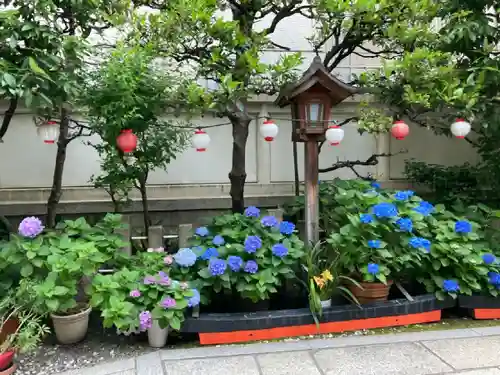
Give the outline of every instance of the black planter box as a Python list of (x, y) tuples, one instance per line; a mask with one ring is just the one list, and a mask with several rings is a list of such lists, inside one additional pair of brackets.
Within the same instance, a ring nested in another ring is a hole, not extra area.
[(500, 298), (497, 298), (489, 296), (477, 296), (459, 296), (458, 300), (459, 302), (459, 307), (462, 308), (467, 309), (469, 313), (473, 318), (478, 319), (500, 319)]
[(184, 322), (182, 332), (200, 333), (200, 343), (207, 344), (238, 342), (322, 333), (342, 332), (352, 330), (387, 327), (437, 321), (441, 319), (441, 310), (455, 306), (456, 301), (451, 298), (441, 301), (437, 300), (432, 293), (414, 297), (413, 302), (406, 299), (399, 299), (365, 305), (360, 308), (354, 305), (334, 306), (324, 309), (319, 326), (316, 325), (308, 308), (264, 311), (252, 313), (201, 314), (198, 318), (190, 317)]

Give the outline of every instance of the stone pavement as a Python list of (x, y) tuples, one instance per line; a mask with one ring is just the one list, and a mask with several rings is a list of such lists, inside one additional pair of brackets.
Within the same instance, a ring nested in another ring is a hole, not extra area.
[(292, 340), (294, 341), (224, 346), (163, 350), (133, 358), (103, 364), (89, 368), (70, 371), (52, 375), (390, 375), (394, 374), (409, 375), (451, 374), (474, 375), (500, 375), (500, 327), (487, 327), (483, 328), (377, 335), (340, 337), (328, 339)]

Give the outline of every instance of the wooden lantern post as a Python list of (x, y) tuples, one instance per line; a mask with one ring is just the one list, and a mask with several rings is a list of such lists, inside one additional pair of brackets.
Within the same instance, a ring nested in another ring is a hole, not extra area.
[(331, 108), (356, 93), (356, 89), (341, 81), (328, 72), (318, 55), (316, 56), (311, 65), (299, 81), (284, 87), (275, 103), (279, 108), (291, 105), (292, 123), (292, 141), (305, 143), (305, 163), (304, 167), (305, 189), (305, 236), (306, 244), (313, 245), (319, 240), (319, 226), (318, 171), (319, 167), (318, 162), (319, 157), (318, 142), (325, 141), (325, 132), (330, 124)]

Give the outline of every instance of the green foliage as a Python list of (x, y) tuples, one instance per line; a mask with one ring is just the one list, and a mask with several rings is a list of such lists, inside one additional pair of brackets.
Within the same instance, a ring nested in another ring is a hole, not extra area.
[[(185, 147), (189, 136), (187, 123), (166, 119), (166, 112), (172, 105), (171, 93), (180, 84), (169, 72), (155, 62), (156, 57), (151, 49), (146, 46), (130, 48), (119, 46), (97, 71), (91, 73), (88, 78), (85, 92), (81, 99), (82, 104), (87, 108), (90, 131), (100, 136), (101, 142), (92, 144), (100, 155), (102, 175), (92, 177), (96, 187), (105, 187), (115, 202), (128, 199), (129, 192), (134, 186), (145, 193), (145, 187), (149, 173), (156, 169), (166, 170), (168, 166)], [(116, 139), (122, 129), (131, 129), (138, 138), (138, 147), (127, 160), (117, 146)]]
[[(216, 217), (208, 228), (208, 235), (195, 235), (192, 240), (193, 250), (198, 256), (196, 264), (190, 267), (184, 267), (174, 264), (173, 273), (183, 280), (199, 280), (202, 295), (207, 298), (211, 292), (233, 291), (243, 298), (249, 299), (254, 302), (269, 299), (271, 294), (275, 293), (284, 280), (293, 278), (304, 253), (304, 244), (294, 233), (286, 234), (280, 232), (279, 225), (270, 227), (263, 225), (262, 219), (277, 220), (273, 217), (250, 217), (239, 214), (230, 214)], [(224, 273), (217, 275), (212, 275), (211, 262), (215, 260), (222, 262), (225, 266)], [(273, 245), (282, 244), (287, 250), (287, 254), (283, 256), (278, 256), (273, 253)], [(261, 245), (251, 249), (246, 241), (253, 236), (258, 236)], [(255, 273), (245, 270), (249, 261), (255, 261), (258, 267)], [(232, 270), (231, 263), (239, 259), (241, 263), (239, 268)], [(216, 241), (222, 237), (223, 243)]]
[[(115, 326), (120, 332), (136, 332), (146, 328), (140, 324), (139, 316), (141, 312), (151, 312), (152, 320), (157, 320), (162, 328), (170, 327), (175, 330), (179, 330), (184, 319), (184, 314), (188, 306), (188, 302), (196, 293), (189, 284), (171, 279), (167, 274), (169, 270), (162, 260), (158, 260), (158, 253), (144, 253), (140, 258), (134, 260), (134, 270), (124, 268), (111, 275), (97, 275), (92, 282), (92, 292), (91, 305), (101, 311), (104, 327)], [(151, 264), (157, 266), (163, 264), (162, 271), (151, 270)], [(167, 299), (170, 299), (169, 305), (164, 304)]]

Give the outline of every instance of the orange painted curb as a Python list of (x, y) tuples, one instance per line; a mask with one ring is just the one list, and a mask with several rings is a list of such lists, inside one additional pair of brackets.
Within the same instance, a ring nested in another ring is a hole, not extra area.
[(258, 330), (252, 330), (225, 332), (199, 333), (200, 345), (222, 344), (275, 339), (298, 336), (309, 335), (332, 333), (337, 333), (365, 329), (369, 329), (398, 326), (439, 321), (441, 318), (441, 310), (428, 311), (430, 312), (413, 314), (354, 320), (334, 322), (322, 323), (317, 328), (316, 324), (273, 328)]
[(474, 319), (477, 319), (481, 320), (486, 319), (500, 319), (500, 309), (473, 309), (473, 315)]

